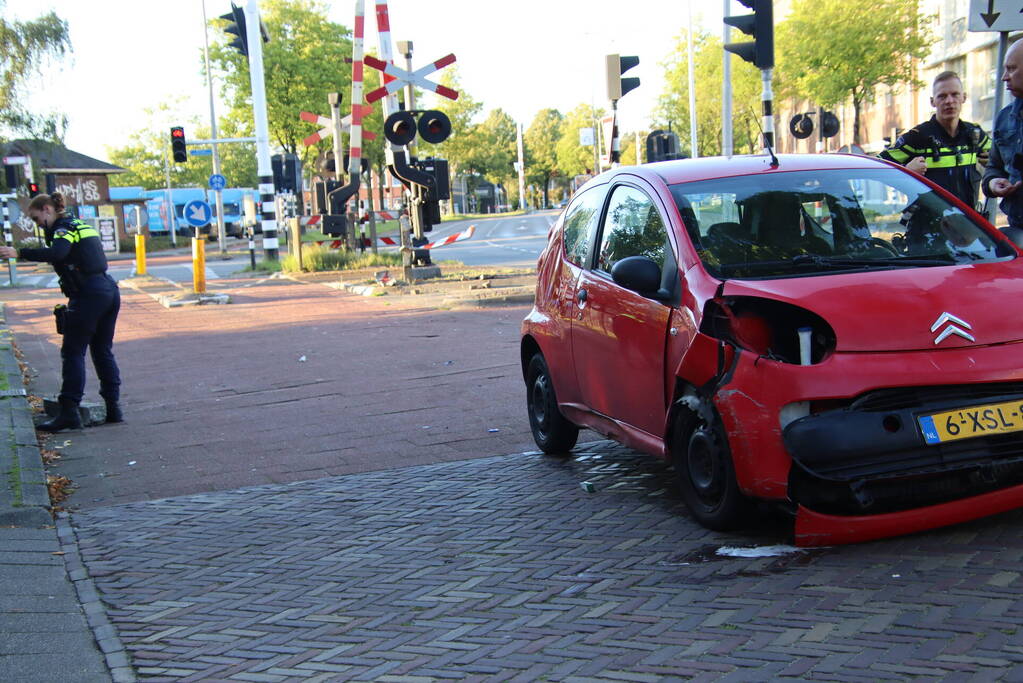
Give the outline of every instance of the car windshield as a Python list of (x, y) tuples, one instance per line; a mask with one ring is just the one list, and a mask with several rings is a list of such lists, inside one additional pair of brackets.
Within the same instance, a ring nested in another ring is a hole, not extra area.
[(996, 239), (953, 204), (907, 172), (886, 168), (778, 172), (677, 184), (670, 187), (688, 233), (706, 269), (715, 277), (746, 279), (799, 276), (870, 269), (938, 266), (1012, 258), (1013, 249)]

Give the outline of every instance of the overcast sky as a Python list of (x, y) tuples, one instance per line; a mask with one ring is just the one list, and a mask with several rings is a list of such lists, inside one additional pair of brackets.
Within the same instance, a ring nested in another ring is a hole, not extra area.
[[(662, 0), (598, 1), (572, 0), (521, 0), (504, 4), (475, 0), (390, 0), (392, 40), (413, 40), (416, 69), (451, 52), (456, 55), (462, 87), (488, 110), (499, 107), (527, 126), (538, 110), (552, 106), (565, 113), (582, 102), (605, 106), (604, 54), (615, 53), (640, 56), (641, 64), (626, 75), (639, 75), (643, 84), (619, 102), (620, 119), (624, 130), (645, 129), (656, 98), (664, 88), (659, 65), (668, 55), (688, 19), (688, 3)], [(209, 119), (208, 91), (200, 73), (203, 38), (203, 0), (155, 1), (151, 0), (8, 0), (6, 11), (20, 19), (34, 18), (52, 9), (69, 22), (74, 54), (49, 70), (30, 98), (30, 105), (43, 110), (64, 110), (71, 122), (66, 141), (71, 149), (105, 160), (107, 147), (121, 147), (130, 132), (146, 126), (145, 109), (166, 102), (176, 102), (182, 113)], [(724, 2), (693, 3), (693, 22), (719, 35)], [(355, 2), (349, 0), (328, 2), (330, 20), (352, 27)], [(378, 48), (372, 0), (367, 0), (367, 48)], [(207, 15), (212, 18), (230, 10), (229, 0), (205, 0)], [(734, 2), (733, 15), (746, 9)]]

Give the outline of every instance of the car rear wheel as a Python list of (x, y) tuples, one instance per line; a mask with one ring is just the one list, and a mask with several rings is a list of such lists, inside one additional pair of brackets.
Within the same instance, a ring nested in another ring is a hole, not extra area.
[(672, 458), (679, 489), (694, 518), (705, 527), (722, 531), (735, 529), (744, 525), (748, 520), (751, 504), (749, 499), (741, 493), (736, 480), (733, 462), (724, 433), (716, 414), (710, 420), (689, 414), (676, 419), (676, 432), (672, 444)]
[(531, 358), (527, 368), (526, 382), (527, 386), (527, 405), (530, 424), (535, 442), (542, 451), (549, 454), (567, 452), (575, 446), (580, 429), (570, 422), (560, 413), (554, 388), (548, 368), (542, 354), (538, 353)]

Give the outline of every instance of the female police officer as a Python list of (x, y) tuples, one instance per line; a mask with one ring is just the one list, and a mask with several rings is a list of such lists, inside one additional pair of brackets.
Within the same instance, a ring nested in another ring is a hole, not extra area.
[(106, 272), (107, 263), (97, 231), (87, 223), (73, 218), (65, 213), (63, 196), (56, 192), (51, 195), (40, 194), (31, 200), (27, 213), (36, 225), (44, 229), (46, 248), (22, 248), (0, 247), (0, 258), (19, 257), (26, 260), (50, 262), (59, 277), (61, 289), (68, 299), (61, 351), (62, 365), (62, 384), (58, 399), (61, 412), (53, 419), (38, 425), (38, 429), (50, 432), (82, 428), (78, 409), (85, 388), (85, 354), (88, 346), (100, 383), (100, 393), (107, 405), (106, 422), (122, 422), (122, 414), (118, 403), (120, 383), (119, 370), (112, 352), (112, 343), (120, 302), (118, 285)]

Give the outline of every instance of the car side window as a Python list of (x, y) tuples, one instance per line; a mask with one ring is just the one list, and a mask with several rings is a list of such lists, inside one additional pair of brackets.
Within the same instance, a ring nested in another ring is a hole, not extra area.
[(566, 259), (578, 266), (584, 266), (594, 238), (604, 195), (603, 188), (597, 187), (588, 190), (576, 196), (568, 210), (564, 222), (564, 246)]
[(604, 223), (597, 265), (597, 269), (608, 272), (621, 259), (631, 256), (645, 256), (660, 264), (664, 263), (665, 251), (668, 247), (666, 228), (656, 207), (651, 198), (639, 189), (621, 184), (613, 190)]

